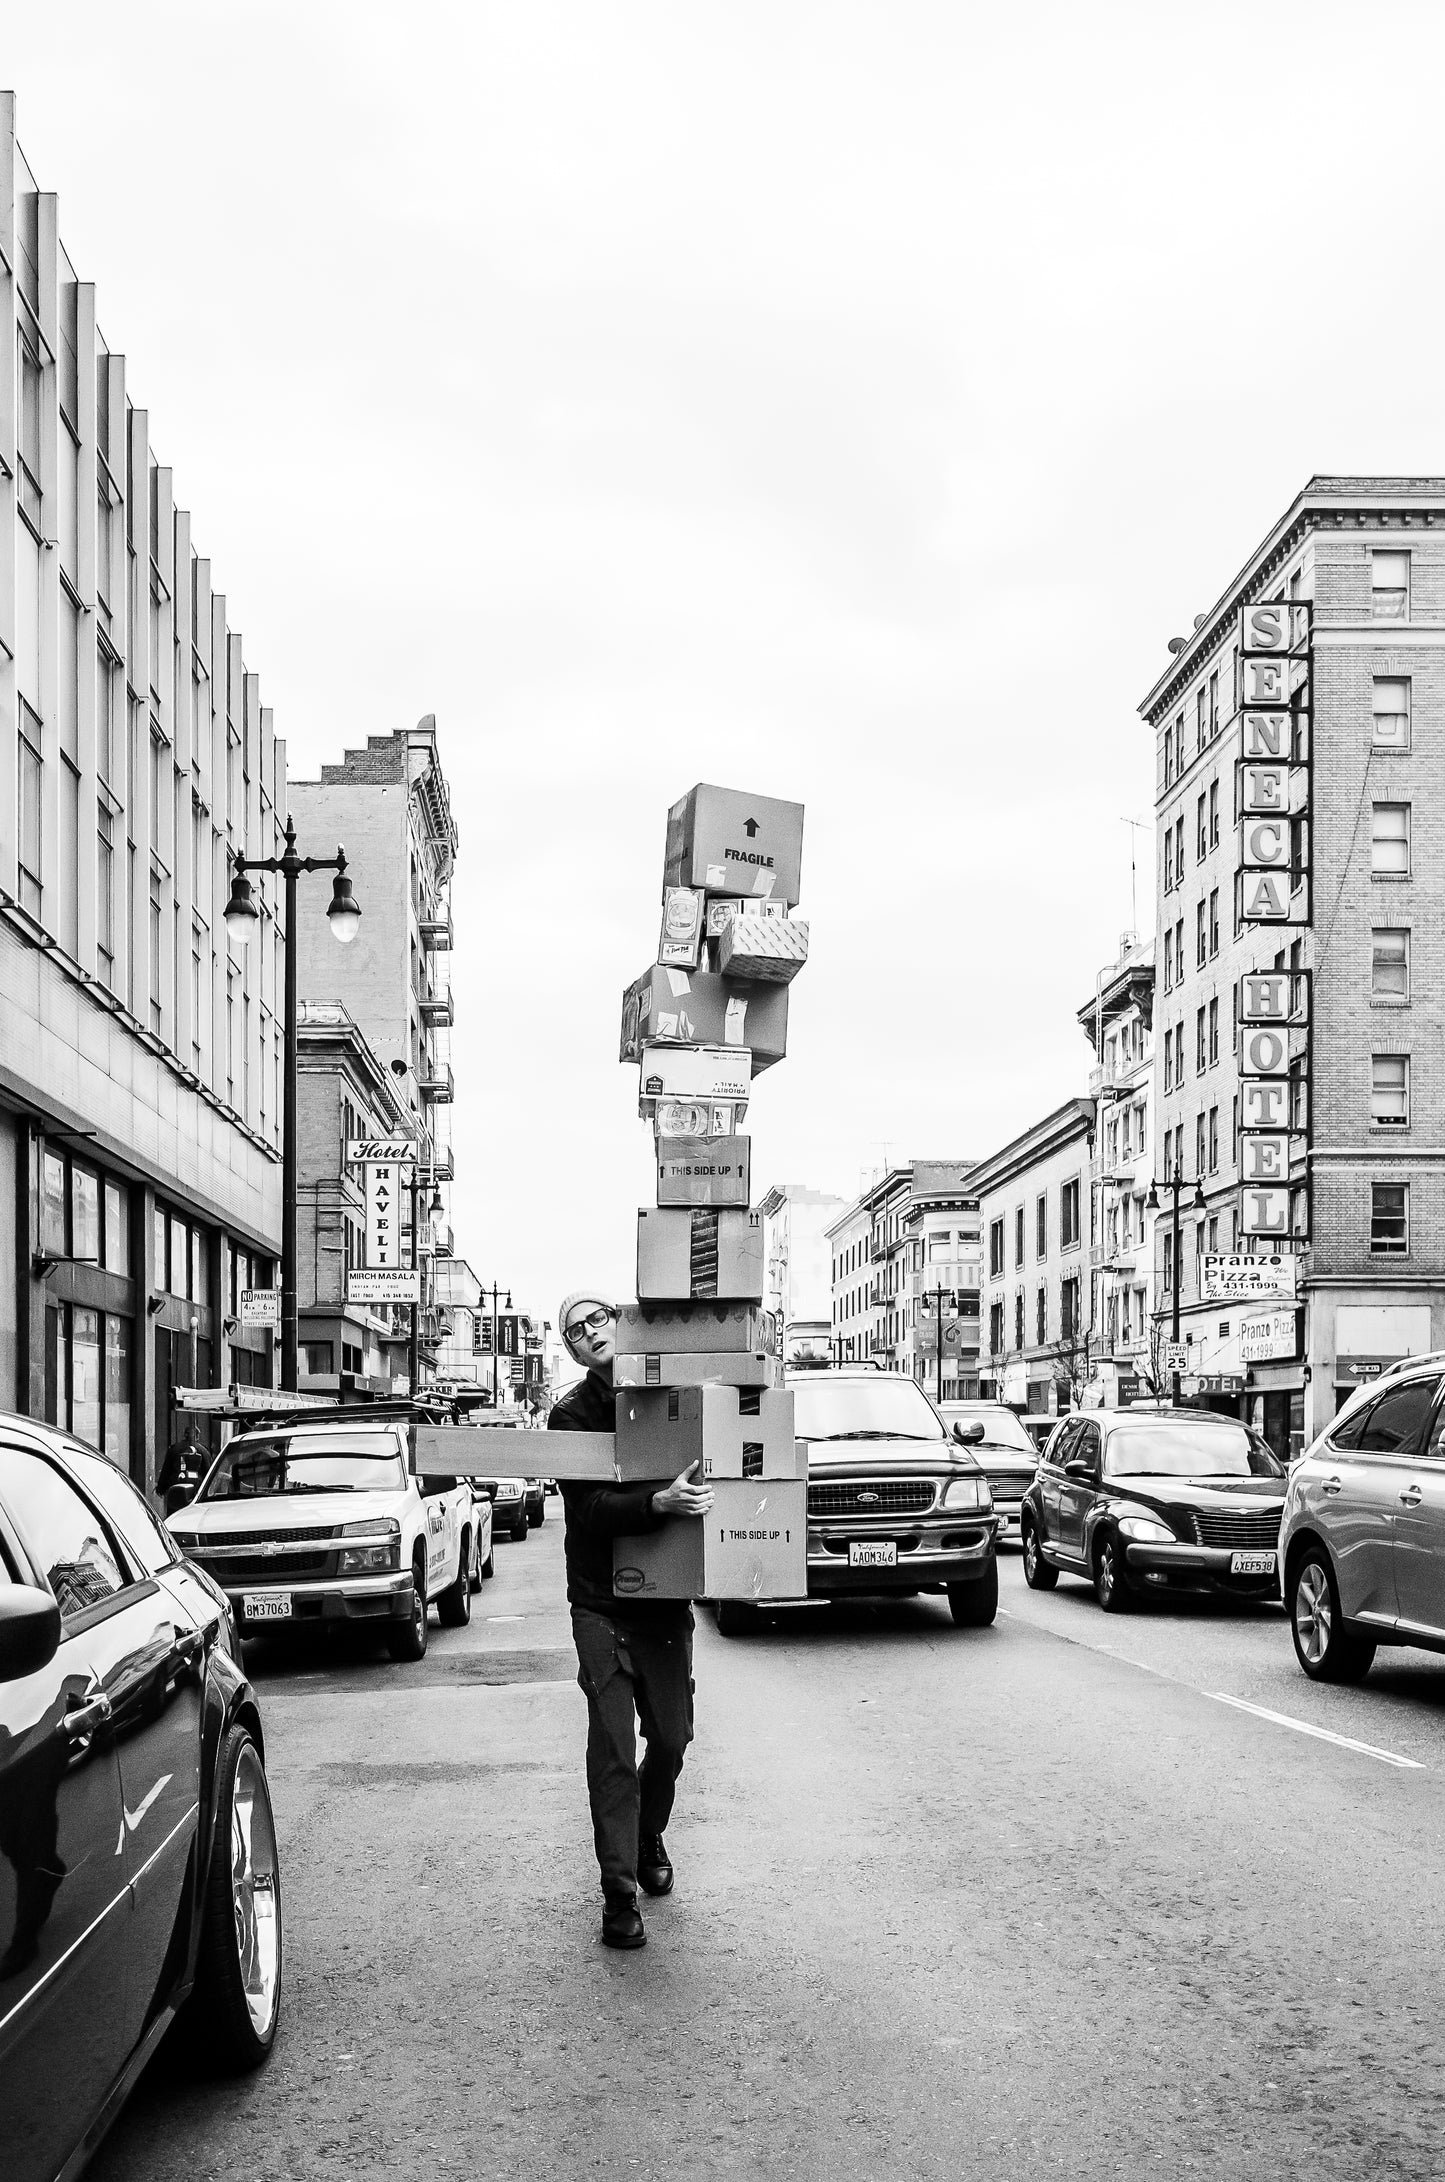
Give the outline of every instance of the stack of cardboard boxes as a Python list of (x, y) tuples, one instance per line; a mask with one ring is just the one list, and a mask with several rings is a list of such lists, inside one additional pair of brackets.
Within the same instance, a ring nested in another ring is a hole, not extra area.
[[(715, 1495), (708, 1517), (674, 1519), (658, 1532), (614, 1542), (614, 1590), (619, 1597), (782, 1599), (806, 1596), (806, 1455), (795, 1439), (792, 1393), (783, 1388), (778, 1328), (764, 1308), (763, 1219), (750, 1205), (750, 1140), (744, 1128), (753, 1077), (785, 1055), (790, 982), (807, 959), (808, 926), (789, 915), (799, 900), (803, 806), (699, 784), (669, 812), (658, 958), (623, 994), (620, 1058), (640, 1068), (640, 1112), (653, 1128), (657, 1203), (638, 1212), (636, 1303), (622, 1308), (616, 1332), (614, 1433), (553, 1435), (547, 1465), (557, 1478), (663, 1485), (693, 1466)], [(457, 1434), (443, 1427), (414, 1434), (415, 1466), (450, 1471), (477, 1465), (455, 1449)]]

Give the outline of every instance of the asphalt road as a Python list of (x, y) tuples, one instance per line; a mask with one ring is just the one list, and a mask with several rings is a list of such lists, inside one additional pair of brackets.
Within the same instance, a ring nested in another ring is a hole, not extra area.
[(651, 1944), (636, 1956), (602, 1950), (582, 1765), (586, 1709), (573, 1677), (556, 1515), (522, 1547), (502, 1543), (467, 1632), (438, 1632), (420, 1667), (395, 1667), (376, 1650), (256, 1657), (282, 1841), (287, 1952), (283, 2030), (269, 2069), (239, 2084), (191, 2080), (161, 2055), (91, 2171), (99, 2182), (469, 2173), (568, 2182), (573, 2177), (1121, 2177), (1435, 2178), (1445, 2169), (1438, 1972), (1445, 1660), (1385, 1654), (1361, 1690), (1317, 1690), (1298, 1672), (1281, 1613), (1164, 1606), (1106, 1620), (1081, 1585), (1034, 1596), (1008, 1555), (995, 1628), (961, 1632), (934, 1600), (795, 1616), (743, 1641), (698, 1628), (698, 1740), (669, 1836), (678, 1889), (646, 1910)]

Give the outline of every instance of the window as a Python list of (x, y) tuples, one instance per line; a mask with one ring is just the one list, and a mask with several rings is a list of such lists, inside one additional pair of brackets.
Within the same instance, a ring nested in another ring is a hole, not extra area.
[(121, 1557), (95, 1513), (61, 1474), (40, 1456), (14, 1447), (8, 1453), (7, 1496), (9, 1508), (25, 1535), (67, 1620), (121, 1592), (129, 1582)]
[(1175, 950), (1176, 976), (1179, 981), (1183, 980), (1185, 959), (1184, 942), (1184, 921), (1182, 915), (1175, 923)]
[(1356, 1443), (1360, 1451), (1391, 1453), (1410, 1451), (1430, 1414), (1441, 1383), (1435, 1377), (1411, 1380), (1386, 1392), (1372, 1405)]
[(1380, 1128), (1402, 1129), (1408, 1126), (1409, 1074), (1409, 1059), (1406, 1055), (1376, 1054), (1371, 1056), (1371, 1125)]
[(1022, 1350), (1024, 1343), (1024, 1292), (1020, 1290), (1015, 1294), (1014, 1333), (1014, 1344), (1016, 1349)]
[(1004, 1309), (1002, 1301), (991, 1303), (989, 1322), (989, 1339), (990, 1355), (1002, 1354), (1004, 1335), (1003, 1327)]
[(1060, 1340), (1067, 1343), (1076, 1341), (1080, 1332), (1079, 1308), (1080, 1282), (1076, 1276), (1062, 1281), (1060, 1293)]
[(24, 514), (37, 528), (41, 525), (41, 370), (39, 353), (29, 329), (22, 321), (17, 330), (18, 453), (20, 473), (17, 499)]
[(128, 1219), (128, 1201), (123, 1186), (108, 1180), (104, 1186), (104, 1264), (106, 1270), (124, 1276), (129, 1276)]
[(113, 986), (114, 960), (114, 845), (112, 813), (104, 800), (97, 803), (96, 922), (96, 936), (101, 980), (108, 988)]
[(1164, 783), (1167, 787), (1172, 782), (1174, 771), (1174, 740), (1172, 728), (1167, 725), (1164, 732), (1163, 766), (1164, 770)]
[(41, 1173), (40, 1238), (42, 1251), (54, 1255), (64, 1255), (68, 1247), (66, 1218), (67, 1202), (64, 1159), (61, 1155), (47, 1149), (42, 1154)]
[(1038, 1346), (1043, 1346), (1047, 1339), (1047, 1296), (1045, 1287), (1041, 1284), (1036, 1292), (1035, 1327), (1035, 1341)]
[(1175, 1084), (1182, 1084), (1184, 1077), (1184, 1024), (1182, 1019), (1175, 1025)]
[(1408, 552), (1376, 550), (1371, 555), (1371, 617), (1380, 620), (1403, 621), (1409, 619), (1410, 575), (1410, 556)]
[(1219, 1161), (1219, 1108), (1215, 1106), (1209, 1110), (1208, 1125), (1208, 1170), (1211, 1174), (1217, 1172)]
[(1164, 937), (1164, 988), (1167, 991), (1173, 988), (1174, 978), (1173, 929), (1166, 929)]
[(1219, 1003), (1217, 997), (1210, 1001), (1208, 1009), (1208, 1059), (1211, 1066), (1219, 1061)]
[(1165, 830), (1164, 839), (1164, 862), (1163, 885), (1166, 893), (1172, 890), (1174, 882), (1173, 853), (1173, 830), (1172, 825)]
[(1164, 1228), (1162, 1232), (1163, 1254), (1163, 1285), (1165, 1294), (1172, 1292), (1174, 1281), (1173, 1252), (1173, 1237), (1171, 1228)]
[(1209, 899), (1209, 950), (1211, 959), (1219, 954), (1220, 945), (1219, 889), (1212, 890)]
[(71, 1170), (71, 1248), (75, 1257), (101, 1262), (99, 1178), (95, 1173), (74, 1164)]
[(1407, 803), (1374, 803), (1373, 808), (1371, 870), (1376, 875), (1408, 875), (1410, 870), (1410, 818), (1411, 806)]
[(1372, 993), (1378, 997), (1409, 998), (1409, 930), (1402, 928), (1375, 928), (1372, 937)]
[(1195, 1164), (1196, 1176), (1202, 1175), (1206, 1169), (1207, 1153), (1206, 1122), (1205, 1112), (1201, 1109), (1196, 1118)]
[(1203, 861), (1208, 850), (1207, 809), (1207, 796), (1202, 791), (1197, 798), (1196, 827), (1196, 861)]
[(1375, 677), (1373, 683), (1372, 722), (1372, 738), (1375, 748), (1405, 750), (1410, 747), (1411, 683), (1409, 678), (1389, 678)]
[(1072, 1179), (1062, 1185), (1060, 1193), (1060, 1236), (1061, 1248), (1068, 1249), (1080, 1241), (1079, 1209), (1079, 1197), (1080, 1185), (1078, 1179)]
[(1207, 1065), (1207, 1035), (1206, 1030), (1207, 1016), (1206, 1009), (1202, 1006), (1197, 1010), (1196, 1021), (1196, 1073), (1203, 1074)]
[(1205, 899), (1201, 898), (1196, 906), (1196, 965), (1201, 967), (1207, 962), (1207, 911)]
[(1004, 1219), (1000, 1217), (991, 1221), (989, 1232), (989, 1268), (991, 1277), (998, 1277), (1004, 1271)]
[(1166, 1092), (1173, 1088), (1173, 1037), (1166, 1031), (1163, 1049), (1164, 1075), (1164, 1088)]
[(1025, 1256), (1025, 1215), (1023, 1206), (1018, 1206), (1015, 1213), (1015, 1240), (1014, 1261), (1016, 1267), (1023, 1265)]
[(1196, 752), (1204, 750), (1207, 739), (1207, 690), (1202, 684), (1196, 695)]
[(1219, 672), (1216, 670), (1211, 672), (1208, 687), (1209, 709), (1209, 733), (1211, 740), (1220, 731)]
[(1036, 1204), (1036, 1255), (1040, 1258), (1046, 1257), (1048, 1246), (1048, 1225), (1047, 1210), (1048, 1202), (1046, 1194), (1039, 1194)]
[(1371, 1200), (1370, 1253), (1377, 1255), (1405, 1254), (1408, 1250), (1408, 1183), (1371, 1183)]
[(308, 1374), (319, 1375), (331, 1374), (335, 1370), (334, 1345), (330, 1340), (304, 1343), (304, 1369)]
[(42, 770), (43, 734), (40, 720), (22, 697), (18, 702), (18, 772), (17, 791), (19, 890), (21, 904), (32, 916), (40, 917), (42, 897)]
[(1218, 845), (1220, 838), (1219, 785), (1217, 780), (1211, 784), (1209, 792), (1209, 841), (1211, 848)]
[(1175, 861), (1176, 883), (1182, 884), (1185, 867), (1185, 818), (1181, 811), (1175, 827)]

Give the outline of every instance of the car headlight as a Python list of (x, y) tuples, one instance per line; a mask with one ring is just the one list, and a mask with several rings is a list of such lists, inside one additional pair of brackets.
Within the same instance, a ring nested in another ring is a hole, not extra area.
[(1142, 1542), (1165, 1543), (1176, 1542), (1175, 1534), (1166, 1524), (1140, 1515), (1121, 1518), (1118, 1524), (1119, 1533), (1129, 1539)]
[(341, 1539), (367, 1542), (342, 1545), (337, 1568), (341, 1574), (384, 1571), (398, 1567), (400, 1559), (400, 1524), (395, 1518), (379, 1518), (343, 1525)]
[(987, 1481), (982, 1476), (953, 1478), (946, 1487), (942, 1504), (945, 1509), (961, 1509), (988, 1510), (993, 1506)]

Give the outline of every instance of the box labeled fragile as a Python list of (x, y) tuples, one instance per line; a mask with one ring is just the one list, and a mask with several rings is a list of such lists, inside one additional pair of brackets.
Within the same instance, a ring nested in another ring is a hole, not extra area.
[(681, 887), (668, 887), (664, 889), (662, 919), (657, 958), (660, 964), (686, 967), (697, 965), (703, 940), (703, 924), (705, 897), (700, 890)]
[(749, 1048), (720, 1045), (689, 1046), (642, 1042), (640, 1048), (641, 1071), (640, 1095), (647, 1098), (677, 1097), (704, 1100), (746, 1101), (751, 1093), (752, 1057)]
[(809, 927), (806, 921), (744, 914), (727, 919), (718, 938), (717, 967), (727, 977), (758, 983), (765, 990), (771, 987), (785, 988), (807, 960)]
[(724, 1479), (714, 1486), (714, 1503), (707, 1516), (673, 1519), (656, 1532), (613, 1541), (613, 1590), (618, 1598), (670, 1599), (802, 1600), (807, 1596), (806, 1535), (806, 1485), (797, 1479), (762, 1483)]
[(668, 1208), (641, 1209), (638, 1214), (637, 1291), (639, 1301), (719, 1298), (760, 1302), (763, 1294), (763, 1224), (761, 1212), (744, 1208)]
[(766, 1389), (783, 1385), (783, 1365), (772, 1351), (759, 1349), (754, 1351), (618, 1352), (614, 1359), (613, 1381), (616, 1388), (677, 1388), (715, 1385)]
[(777, 982), (748, 985), (729, 981), (710, 970), (685, 970), (660, 964), (649, 967), (623, 994), (619, 1058), (624, 1062), (640, 1060), (648, 1043), (747, 1048), (751, 1054), (751, 1070), (755, 1075), (786, 1054), (788, 1014), (786, 985)]
[(695, 1387), (620, 1390), (616, 1398), (616, 1462), (618, 1479), (628, 1482), (675, 1477), (696, 1462), (698, 1479), (788, 1480), (806, 1474), (806, 1453), (795, 1439), (794, 1395), (785, 1388), (742, 1388), (714, 1384)]
[(803, 805), (700, 783), (670, 809), (665, 852), (664, 885), (701, 888), (708, 893), (776, 899), (791, 905), (799, 901), (803, 818)]
[(655, 1139), (657, 1207), (739, 1208), (748, 1206), (750, 1191), (750, 1136), (733, 1136), (659, 1138)]

